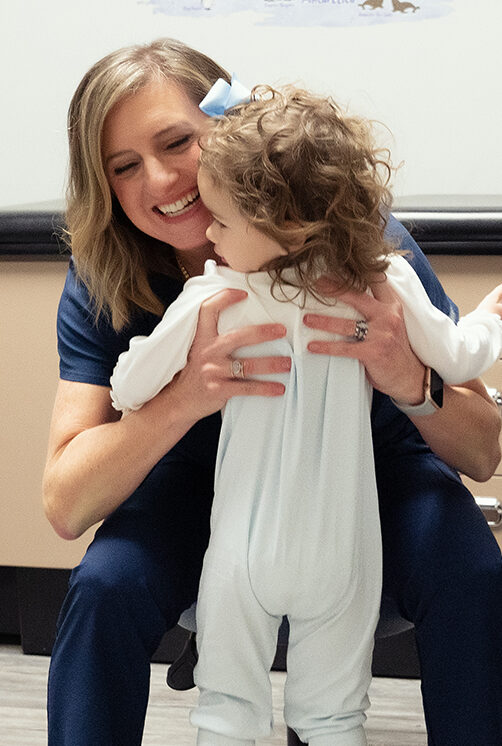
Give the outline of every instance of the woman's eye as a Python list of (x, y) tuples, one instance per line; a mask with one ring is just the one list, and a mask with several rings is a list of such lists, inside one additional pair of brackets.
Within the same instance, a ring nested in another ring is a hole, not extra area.
[(179, 147), (182, 147), (187, 144), (191, 141), (191, 137), (190, 135), (186, 135), (184, 136), (179, 138), (171, 142), (166, 146), (166, 150), (175, 149)]
[(130, 170), (135, 166), (138, 164), (135, 162), (130, 162), (123, 165), (117, 166), (114, 169), (114, 175), (118, 176)]

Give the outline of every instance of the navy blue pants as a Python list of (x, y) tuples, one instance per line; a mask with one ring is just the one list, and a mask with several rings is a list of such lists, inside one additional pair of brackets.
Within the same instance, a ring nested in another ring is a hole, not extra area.
[[(208, 538), (212, 480), (211, 469), (169, 461), (159, 464), (131, 498), (102, 525), (79, 567), (72, 572), (69, 591), (61, 612), (49, 676), (49, 746), (135, 746), (141, 743), (149, 689), (150, 659), (165, 631), (174, 626), (181, 612), (196, 598), (199, 575)], [(422, 674), (422, 686), (429, 741), (434, 746), (500, 746), (502, 739), (502, 567), (500, 551), (470, 493), (461, 484), (457, 476), (432, 455), (426, 453), (405, 456), (377, 460), (384, 553), (384, 592), (393, 597), (404, 617), (414, 621)]]

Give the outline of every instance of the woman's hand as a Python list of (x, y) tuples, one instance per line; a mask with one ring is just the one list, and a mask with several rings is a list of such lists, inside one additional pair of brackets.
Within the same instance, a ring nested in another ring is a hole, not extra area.
[[(368, 324), (368, 331), (364, 342), (350, 341), (355, 331), (354, 321), (320, 315), (307, 314), (305, 320), (306, 326), (346, 336), (350, 340), (329, 342), (313, 341), (307, 346), (314, 353), (357, 358), (365, 366), (368, 378), (375, 388), (397, 400), (416, 405), (423, 401), (424, 366), (412, 351), (408, 341), (400, 302), (387, 282), (378, 282), (372, 288), (374, 298), (364, 293), (351, 292), (337, 294), (335, 285), (323, 280), (322, 293), (330, 292), (359, 311)], [(457, 386), (445, 386), (443, 407), (430, 415), (410, 418), (432, 450), (451, 466), (477, 481), (486, 481), (492, 476), (499, 462), (501, 454), (498, 440), (501, 426), (500, 417), (496, 406), (481, 380), (476, 379)], [(498, 286), (479, 305), (487, 310), (497, 313), (502, 296), (502, 286)]]
[(187, 414), (191, 411), (194, 421), (221, 409), (232, 396), (278, 396), (284, 394), (284, 384), (275, 381), (253, 380), (254, 376), (266, 374), (281, 373), (289, 371), (291, 367), (290, 357), (249, 357), (241, 358), (242, 370), (237, 376), (232, 373), (233, 352), (237, 349), (284, 337), (286, 333), (285, 327), (279, 324), (272, 324), (248, 326), (221, 335), (217, 334), (219, 314), (228, 307), (245, 299), (248, 295), (245, 291), (230, 289), (222, 291), (203, 303), (200, 310), (196, 335), (193, 342), (186, 366), (166, 389), (180, 388), (183, 392)]
[(342, 335), (348, 339), (337, 341), (311, 341), (307, 347), (311, 352), (358, 359), (365, 367), (367, 376), (373, 387), (397, 400), (413, 404), (417, 404), (423, 401), (423, 387), (425, 368), (411, 348), (407, 336), (401, 304), (397, 295), (389, 284), (384, 278), (372, 286), (373, 297), (365, 293), (350, 290), (339, 295), (336, 291), (336, 285), (323, 277), (321, 291), (336, 296), (342, 301), (355, 308), (367, 323), (368, 331), (364, 341), (360, 342), (354, 340), (355, 324), (353, 320), (313, 314), (306, 314), (303, 321), (308, 327)]
[(59, 535), (67, 539), (74, 539), (95, 523), (105, 518), (131, 495), (155, 465), (185, 434), (196, 421), (220, 409), (230, 397), (237, 395), (277, 396), (284, 392), (284, 384), (271, 381), (249, 380), (248, 376), (289, 371), (291, 363), (289, 358), (279, 357), (246, 358), (243, 362), (243, 378), (233, 378), (231, 372), (232, 352), (238, 348), (285, 336), (286, 329), (281, 325), (250, 326), (218, 337), (217, 330), (218, 315), (222, 310), (246, 297), (245, 291), (227, 290), (209, 299), (201, 308), (197, 332), (186, 367), (160, 393), (138, 410), (122, 418), (112, 406), (109, 387), (60, 380), (53, 413), (43, 485), (44, 507), (48, 518)]

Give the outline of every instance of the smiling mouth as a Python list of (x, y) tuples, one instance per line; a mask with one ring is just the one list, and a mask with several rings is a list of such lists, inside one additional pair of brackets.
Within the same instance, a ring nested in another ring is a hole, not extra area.
[(199, 192), (197, 188), (183, 197), (173, 203), (156, 206), (154, 209), (166, 216), (173, 217), (179, 216), (188, 211), (199, 198)]

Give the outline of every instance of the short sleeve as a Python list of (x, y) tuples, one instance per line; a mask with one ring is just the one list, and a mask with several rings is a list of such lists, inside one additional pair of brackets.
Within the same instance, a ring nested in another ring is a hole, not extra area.
[[(160, 319), (155, 315), (146, 313), (139, 314), (128, 327), (117, 333), (104, 315), (97, 320), (88, 291), (84, 284), (76, 275), (73, 264), (71, 261), (59, 305), (57, 319), (58, 350), (60, 361), (60, 377), (65, 380), (108, 386), (113, 369), (120, 353), (127, 349), (131, 337), (140, 334), (149, 334)], [(164, 277), (160, 283), (157, 277), (152, 285), (157, 285), (158, 294), (167, 306), (175, 299), (182, 287), (179, 283)]]

